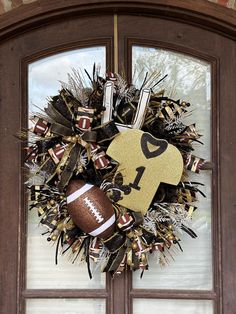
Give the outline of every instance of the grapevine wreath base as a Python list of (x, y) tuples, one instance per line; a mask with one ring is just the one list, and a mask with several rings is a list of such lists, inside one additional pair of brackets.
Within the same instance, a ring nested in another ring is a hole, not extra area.
[(176, 246), (182, 251), (179, 235), (185, 232), (194, 239), (198, 236), (189, 227), (192, 214), (196, 209), (197, 194), (202, 193), (198, 188), (201, 183), (188, 181), (188, 171), (198, 173), (205, 163), (203, 159), (193, 155), (193, 142), (199, 142), (200, 137), (194, 125), (184, 125), (183, 118), (190, 108), (190, 103), (165, 97), (163, 92), (155, 92), (159, 82), (157, 76), (146, 77), (140, 90), (129, 84), (118, 74), (108, 73), (105, 79), (99, 76), (98, 70), (94, 65), (92, 78), (85, 69), (91, 84), (91, 88), (85, 88), (79, 71), (75, 70), (68, 77), (68, 83), (62, 83), (59, 94), (50, 98), (44, 111), (35, 114), (31, 119), (32, 125), (29, 130), (21, 132), (21, 136), (27, 143), (25, 164), (30, 171), (26, 184), (30, 191), (30, 209), (36, 209), (40, 218), (40, 223), (46, 227), (47, 240), (56, 242), (56, 264), (59, 250), (64, 253), (70, 250), (74, 260), (78, 259), (86, 261), (90, 278), (92, 275), (90, 269), (91, 260), (100, 265), (102, 271), (117, 275), (127, 268), (134, 270), (141, 269), (143, 273), (148, 267), (149, 254), (156, 254), (158, 262), (165, 265), (167, 259), (166, 254), (172, 246)]

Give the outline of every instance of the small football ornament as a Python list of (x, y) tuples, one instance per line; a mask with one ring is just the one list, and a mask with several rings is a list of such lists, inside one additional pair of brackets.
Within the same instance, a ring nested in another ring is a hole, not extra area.
[(84, 232), (96, 237), (103, 239), (107, 239), (114, 233), (115, 229), (115, 221), (116, 219), (114, 210), (112, 204), (108, 198), (101, 189), (91, 184), (88, 184), (81, 180), (72, 180), (69, 184), (66, 191), (67, 201), (67, 205), (68, 211), (71, 217), (73, 222)]

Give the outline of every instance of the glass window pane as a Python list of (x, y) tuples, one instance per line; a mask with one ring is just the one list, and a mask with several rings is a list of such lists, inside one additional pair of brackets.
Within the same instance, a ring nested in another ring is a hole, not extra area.
[(140, 87), (144, 79), (146, 72), (150, 74), (156, 71), (160, 73), (160, 78), (164, 77), (167, 73), (166, 79), (156, 86), (155, 91), (165, 90), (165, 95), (171, 98), (184, 100), (191, 103), (192, 114), (188, 117), (185, 118), (186, 123), (196, 123), (198, 128), (202, 135), (201, 140), (205, 145), (195, 143), (195, 154), (209, 160), (211, 159), (211, 67), (208, 63), (189, 56), (161, 49), (150, 48), (146, 47), (134, 46), (132, 50), (133, 82), (136, 86)]
[(88, 274), (86, 263), (72, 263), (69, 252), (64, 256), (59, 256), (58, 261), (58, 265), (55, 265), (55, 256), (56, 244), (48, 242), (45, 237), (41, 235), (46, 229), (38, 226), (38, 218), (37, 213), (32, 210), (28, 216), (28, 226), (27, 257), (27, 289), (62, 289), (85, 288), (89, 289), (100, 288), (105, 288), (105, 277), (104, 273), (101, 273), (100, 269), (92, 269), (93, 277), (90, 281)]
[(29, 299), (26, 303), (26, 314), (54, 314), (52, 313), (61, 314), (105, 314), (105, 309), (106, 307), (105, 300), (101, 299), (88, 299), (90, 300), (82, 299), (77, 300), (71, 299)]
[(185, 314), (213, 314), (213, 302), (208, 300), (164, 300), (142, 299), (135, 299), (133, 303), (133, 314), (153, 313), (174, 314), (178, 313)]
[(67, 82), (67, 73), (71, 73), (71, 68), (81, 69), (84, 76), (85, 83), (88, 83), (88, 79), (84, 71), (85, 68), (91, 76), (92, 72), (93, 66), (94, 63), (101, 68), (100, 71), (103, 77), (105, 73), (106, 65), (106, 51), (105, 47), (91, 47), (89, 48), (83, 48), (62, 53), (61, 53), (45, 58), (39, 60), (30, 64), (28, 68), (28, 89), (29, 111), (35, 110), (34, 104), (35, 105), (43, 108), (46, 103), (47, 98), (50, 96), (56, 95), (61, 86), (60, 81)]
[[(69, 250), (67, 256), (59, 256), (59, 263), (55, 266), (55, 255), (56, 245), (47, 242), (47, 237), (40, 235), (46, 230), (38, 226), (39, 220), (36, 211), (32, 210), (28, 215), (27, 259), (27, 288), (47, 289), (56, 288), (60, 289), (73, 288), (105, 288), (105, 275), (100, 273), (100, 269), (93, 269), (93, 280), (89, 279), (87, 268), (85, 264), (72, 263)], [(52, 96), (57, 94), (60, 87), (60, 81), (67, 82), (67, 73), (71, 72), (71, 68), (82, 69), (86, 68), (90, 74), (92, 74), (93, 62), (101, 66), (101, 74), (104, 73), (106, 65), (105, 52), (105, 47), (93, 47), (80, 49), (58, 54), (47, 58), (42, 59), (29, 65), (28, 82), (29, 114), (36, 111), (38, 112), (37, 107), (43, 108), (47, 101), (47, 97)], [(85, 77), (85, 84), (89, 81)]]
[[(205, 144), (203, 145), (196, 143), (195, 148), (194, 155), (210, 160), (211, 158), (211, 72), (210, 65), (207, 63), (189, 56), (164, 50), (137, 46), (134, 46), (132, 59), (133, 69), (133, 82), (140, 87), (144, 78), (146, 72), (152, 73), (155, 70), (160, 71), (160, 78), (167, 74), (169, 75), (161, 84), (157, 86), (156, 91), (165, 90), (165, 95), (171, 98), (184, 100), (191, 103), (192, 114), (186, 117), (184, 121), (187, 124), (196, 123), (197, 128), (202, 135), (200, 140)], [(212, 289), (212, 254), (211, 231), (211, 171), (201, 171), (201, 174), (189, 174), (190, 181), (200, 182), (206, 185), (200, 189), (206, 196), (206, 198), (199, 196), (199, 200), (197, 204), (198, 209), (193, 214), (192, 228), (198, 235), (198, 239), (192, 239), (186, 234), (179, 235), (184, 253), (172, 249), (168, 255), (169, 265), (163, 267), (157, 265), (158, 259), (152, 255), (150, 259), (150, 266), (149, 270), (145, 272), (141, 280), (139, 272), (135, 272), (133, 278), (133, 284), (135, 288), (179, 289), (199, 289), (208, 290)]]
[(211, 193), (210, 189), (211, 183), (211, 177), (208, 172), (204, 172), (201, 176), (201, 180), (205, 185), (204, 189), (201, 190), (209, 197), (205, 198), (202, 198), (198, 205), (198, 208), (193, 215), (193, 222), (191, 228), (197, 233), (198, 237), (194, 239), (184, 233), (178, 236), (181, 238), (181, 247), (183, 248), (183, 252), (170, 250), (172, 257), (168, 254), (169, 264), (162, 267), (158, 264), (158, 256), (151, 254), (149, 261), (149, 270), (145, 272), (142, 279), (140, 279), (140, 273), (136, 271), (133, 275), (133, 284), (135, 288), (158, 289), (175, 289), (212, 290), (212, 275), (211, 234), (211, 213), (210, 209), (211, 205)]

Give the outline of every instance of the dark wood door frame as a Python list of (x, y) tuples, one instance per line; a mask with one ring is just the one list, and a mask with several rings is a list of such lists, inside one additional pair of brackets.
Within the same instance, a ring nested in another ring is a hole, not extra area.
[[(216, 277), (223, 265), (223, 293), (216, 308), (217, 313), (232, 314), (232, 309), (236, 308), (234, 293), (236, 286), (235, 276), (236, 272), (235, 254), (229, 254), (229, 248), (235, 249), (236, 244), (234, 233), (234, 228), (236, 221), (234, 203), (234, 195), (232, 187), (236, 185), (235, 179), (231, 175), (236, 172), (232, 157), (235, 152), (236, 133), (233, 126), (236, 116), (234, 101), (236, 97), (234, 89), (236, 83), (235, 72), (235, 64), (227, 64), (236, 54), (235, 42), (236, 38), (236, 12), (218, 6), (203, 0), (150, 0), (146, 2), (139, 0), (121, 1), (97, 0), (41, 0), (14, 10), (0, 17), (0, 67), (1, 71), (0, 94), (0, 124), (1, 130), (0, 175), (0, 221), (1, 225), (0, 250), (0, 308), (3, 314), (23, 313), (23, 303), (19, 302), (21, 296), (26, 297), (36, 297), (33, 291), (25, 291), (20, 295), (24, 281), (21, 277), (24, 266), (20, 257), (25, 241), (25, 221), (24, 198), (22, 191), (22, 178), (20, 168), (22, 158), (20, 144), (13, 136), (25, 122), (26, 114), (26, 91), (27, 73), (26, 68), (28, 63), (43, 57), (58, 52), (86, 46), (102, 44), (107, 47), (107, 64), (111, 70), (113, 66), (111, 50), (113, 43), (113, 29), (109, 29), (108, 25), (113, 25), (113, 18), (112, 14), (116, 13), (142, 17), (146, 16), (191, 26), (192, 31), (196, 29), (203, 29), (207, 32), (213, 34), (212, 48), (208, 48), (208, 54), (203, 53), (205, 45), (203, 39), (202, 48), (186, 48), (187, 44), (182, 32), (174, 33), (178, 41), (178, 45), (171, 35), (168, 39), (159, 41), (160, 46), (193, 55), (212, 62), (215, 86), (213, 97), (214, 107), (214, 125), (220, 127), (221, 135), (216, 131), (217, 136), (213, 150), (216, 157), (214, 171), (220, 174), (218, 180), (214, 181), (214, 190), (221, 190), (225, 200), (219, 197), (215, 199), (216, 208), (220, 210), (214, 214), (219, 218), (214, 221), (215, 230), (221, 230), (221, 235), (215, 233), (213, 245), (220, 247), (217, 251)], [(166, 297), (165, 293), (158, 291), (132, 291), (130, 276), (126, 275), (113, 282), (108, 281), (106, 290), (100, 291), (62, 291), (64, 296), (77, 298), (90, 297), (96, 294), (98, 298), (107, 298), (107, 308), (113, 308), (113, 313), (128, 313), (133, 304), (125, 304), (121, 310), (120, 304), (114, 304), (114, 299), (109, 297), (109, 290), (116, 292), (122, 287), (124, 288), (118, 292), (120, 300), (126, 300), (127, 296), (145, 298)], [(124, 29), (120, 39), (120, 60), (127, 59), (131, 43), (139, 42), (133, 33), (126, 33)], [(215, 290), (208, 293), (192, 296), (195, 299), (214, 299), (221, 290), (220, 279), (216, 278), (216, 283)], [(157, 45), (158, 40), (148, 42), (148, 35), (144, 32), (142, 36), (142, 42), (153, 46)], [(190, 295), (173, 291), (171, 298), (192, 298)], [(38, 296), (47, 297), (58, 297), (58, 293), (46, 295), (44, 291), (38, 291)], [(58, 30), (58, 26), (63, 27), (58, 36), (52, 40), (53, 36)], [(226, 51), (219, 46), (219, 36), (225, 45)], [(227, 105), (221, 109), (217, 104), (216, 99)], [(229, 81), (233, 87), (230, 93), (226, 93)], [(226, 241), (225, 245), (220, 246), (220, 238)], [(220, 151), (216, 152), (216, 147), (221, 147)], [(126, 68), (131, 69), (127, 61)], [(221, 66), (224, 70), (219, 72)], [(222, 126), (227, 122), (227, 127)]]

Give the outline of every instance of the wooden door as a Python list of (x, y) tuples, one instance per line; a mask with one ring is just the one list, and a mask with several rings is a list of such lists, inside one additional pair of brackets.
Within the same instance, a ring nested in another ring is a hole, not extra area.
[[(233, 160), (235, 149), (235, 133), (234, 123), (236, 112), (234, 105), (235, 93), (235, 62), (236, 46), (232, 29), (230, 36), (225, 36), (222, 31), (209, 26), (197, 25), (197, 18), (192, 24), (190, 16), (181, 21), (177, 12), (174, 20), (174, 9), (162, 15), (148, 16), (148, 10), (138, 15), (125, 15), (123, 6), (117, 16), (112, 15), (76, 17), (76, 8), (73, 15), (65, 14), (49, 23), (47, 19), (37, 28), (33, 27), (27, 30), (22, 26), (15, 37), (9, 30), (9, 38), (5, 37), (1, 45), (1, 149), (1, 236), (0, 240), (1, 256), (1, 291), (2, 313), (30, 313), (34, 310), (41, 314), (42, 308), (37, 308), (37, 302), (54, 312), (66, 303), (67, 311), (76, 311), (75, 308), (85, 309), (89, 303), (95, 302), (95, 308), (102, 313), (138, 313), (142, 304), (155, 311), (163, 310), (163, 301), (169, 308), (169, 314), (174, 304), (186, 312), (188, 306), (199, 309), (197, 313), (233, 313), (236, 306), (234, 292), (236, 286), (235, 275), (235, 238), (233, 233), (235, 222), (234, 206), (235, 166)], [(13, 136), (22, 127), (27, 126), (28, 108), (28, 66), (39, 60), (63, 52), (88, 48), (89, 47), (105, 47), (106, 67), (111, 70), (125, 70), (129, 81), (132, 81), (132, 66), (135, 62), (134, 53), (136, 48), (160, 50), (192, 58), (207, 65), (210, 70), (211, 86), (209, 130), (210, 134), (211, 166), (208, 170), (212, 177), (209, 184), (212, 196), (211, 208), (212, 254), (212, 284), (199, 289), (180, 288), (175, 286), (161, 288), (152, 284), (148, 285), (137, 284), (137, 279), (132, 279), (132, 274), (128, 271), (113, 280), (107, 275), (105, 285), (98, 288), (70, 288), (56, 287), (30, 288), (27, 284), (26, 252), (27, 234), (27, 212), (21, 167), (22, 161), (21, 144)], [(141, 13), (142, 7), (137, 5), (137, 12)]]

